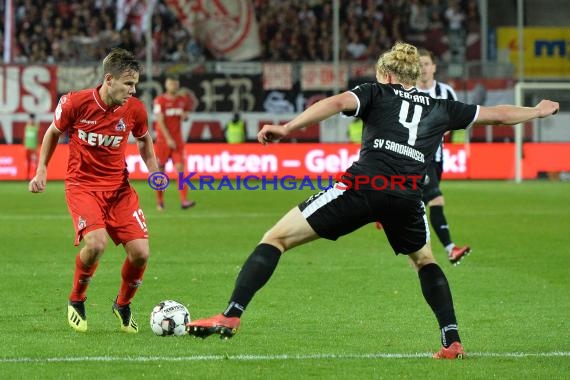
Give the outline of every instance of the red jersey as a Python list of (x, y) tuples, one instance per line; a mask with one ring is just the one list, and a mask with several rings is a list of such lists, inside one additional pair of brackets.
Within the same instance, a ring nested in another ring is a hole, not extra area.
[(139, 99), (131, 97), (123, 105), (110, 107), (106, 106), (101, 99), (99, 93), (99, 87), (70, 93), (62, 96), (55, 111), (54, 118), (55, 127), (62, 132), (67, 131), (70, 139), (68, 165), (66, 176), (66, 188), (75, 186), (95, 191), (108, 191), (117, 189), (126, 184), (128, 179), (128, 172), (125, 160), (125, 153), (130, 132), (136, 138), (140, 138), (148, 134), (147, 114), (144, 104)]
[[(155, 97), (153, 104), (153, 111), (154, 115), (162, 114), (163, 116), (165, 125), (172, 138), (176, 141), (177, 146), (181, 146), (183, 144), (183, 140), (181, 130), (181, 124), (184, 114), (192, 109), (190, 98), (182, 95), (170, 96), (165, 93)], [(154, 124), (154, 129), (157, 135), (156, 144), (166, 144), (166, 140), (157, 125), (156, 120)]]

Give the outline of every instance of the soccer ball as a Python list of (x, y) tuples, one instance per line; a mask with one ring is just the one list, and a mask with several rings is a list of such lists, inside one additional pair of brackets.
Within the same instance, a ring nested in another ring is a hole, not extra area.
[(155, 335), (162, 336), (167, 336), (171, 335), (178, 336), (182, 336), (186, 334), (186, 324), (190, 322), (190, 314), (187, 308), (180, 303), (172, 300), (166, 300), (161, 302), (153, 308), (150, 317), (150, 326)]

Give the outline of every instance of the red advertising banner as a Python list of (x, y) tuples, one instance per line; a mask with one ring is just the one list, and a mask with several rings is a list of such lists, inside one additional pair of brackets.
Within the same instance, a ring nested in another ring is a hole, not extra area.
[(338, 78), (335, 72), (335, 67), (331, 64), (320, 63), (316, 64), (304, 63), (301, 68), (301, 86), (303, 90), (332, 90), (336, 88), (345, 89), (348, 82), (348, 67), (345, 65), (339, 65)]
[[(206, 175), (215, 178), (245, 176), (290, 176), (316, 178), (320, 176), (333, 176), (345, 170), (359, 156), (359, 146), (350, 144), (279, 144), (266, 146), (254, 143), (248, 144), (213, 144), (186, 144), (186, 172), (195, 172), (197, 176)], [(514, 144), (506, 143), (489, 144), (481, 143), (467, 146), (460, 144), (446, 144), (444, 150), (444, 179), (514, 179)], [(536, 179), (539, 172), (570, 171), (570, 143), (548, 144), (539, 144), (529, 143), (524, 145), (523, 178), (528, 179)], [(27, 167), (25, 151), (22, 145), (1, 145), (0, 150), (0, 180), (25, 180)], [(53, 156), (48, 169), (48, 180), (64, 179), (67, 165), (68, 145), (60, 144)], [(136, 145), (130, 145), (127, 150), (126, 163), (133, 179), (147, 179), (148, 171), (138, 153)], [(170, 163), (166, 168), (167, 173), (173, 178), (177, 177), (173, 167)]]
[(293, 87), (293, 65), (288, 63), (264, 63), (263, 66), (263, 78), (262, 76), (263, 88), (265, 90), (291, 90)]
[(28, 113), (34, 113), (38, 121), (46, 122), (47, 117), (51, 120), (53, 112), (57, 104), (57, 66), (51, 65), (5, 65), (0, 68), (0, 143), (9, 143), (20, 142), (23, 136), (24, 126), (28, 118)]

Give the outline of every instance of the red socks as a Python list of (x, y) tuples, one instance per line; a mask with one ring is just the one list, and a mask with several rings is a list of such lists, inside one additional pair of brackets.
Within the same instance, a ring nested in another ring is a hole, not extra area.
[[(179, 194), (180, 202), (182, 203), (186, 201), (187, 199), (188, 190), (187, 186), (183, 186), (183, 187), (180, 191), (179, 189)], [(159, 205), (164, 205), (164, 192), (162, 191), (156, 191), (156, 197), (158, 206)]]
[(156, 191), (157, 204), (158, 203), (160, 205), (164, 204), (164, 192), (162, 191)]
[(188, 188), (186, 184), (183, 184), (182, 189), (179, 189), (179, 195), (181, 204), (182, 203), (186, 201), (187, 199)]
[(86, 298), (86, 292), (92, 277), (98, 266), (98, 262), (90, 267), (85, 266), (80, 259), (80, 254), (78, 253), (76, 257), (75, 264), (75, 269), (72, 290), (69, 297), (69, 301), (84, 301)]
[(124, 306), (129, 304), (134, 296), (138, 288), (142, 282), (143, 275), (147, 265), (140, 267), (134, 266), (126, 257), (121, 271), (122, 280), (118, 296), (116, 302), (118, 306)]
[[(120, 306), (124, 306), (130, 303), (142, 281), (143, 275), (147, 265), (140, 267), (134, 266), (126, 257), (121, 271), (122, 281), (116, 303)], [(68, 300), (74, 302), (80, 302), (86, 300), (86, 292), (92, 277), (98, 266), (98, 262), (90, 267), (85, 266), (80, 259), (80, 255), (77, 254), (75, 262), (75, 269), (72, 289)]]

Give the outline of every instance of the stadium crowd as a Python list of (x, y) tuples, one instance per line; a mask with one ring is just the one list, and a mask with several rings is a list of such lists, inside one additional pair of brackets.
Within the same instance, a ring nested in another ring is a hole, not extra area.
[[(144, 58), (146, 43), (140, 8), (132, 7), (127, 15), (117, 12), (117, 0), (15, 0), (15, 35), (12, 61), (16, 63), (74, 63), (101, 60), (111, 47), (119, 46), (135, 52), (138, 58)], [(445, 37), (449, 31), (474, 31), (480, 27), (477, 0), (340, 0), (340, 18), (341, 60), (372, 60), (398, 40), (405, 40), (433, 51), (439, 56), (446, 48)], [(332, 0), (301, 1), (297, 0), (252, 0), (256, 15), (262, 47), (261, 61), (332, 61), (332, 44), (333, 17)], [(181, 23), (162, 0), (158, 0), (152, 19), (153, 60), (166, 62), (194, 63), (213, 58)], [(0, 22), (3, 27), (5, 14), (2, 8)]]

